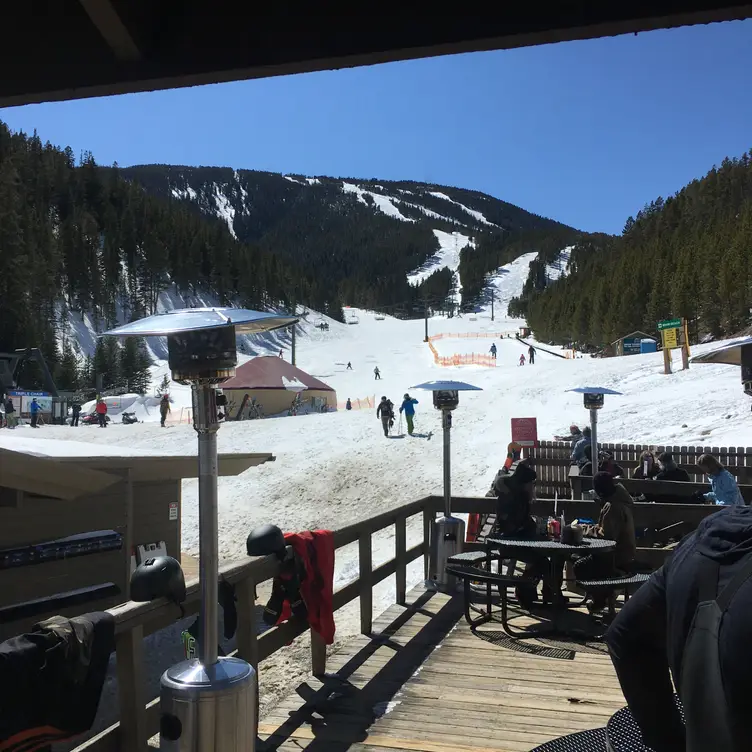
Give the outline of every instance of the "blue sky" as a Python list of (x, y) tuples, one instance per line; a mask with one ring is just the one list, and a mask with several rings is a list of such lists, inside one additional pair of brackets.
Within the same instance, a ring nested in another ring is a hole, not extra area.
[(437, 58), (356, 69), (143, 94), (1, 109), (0, 115), (13, 129), (37, 130), (43, 139), (79, 151), (90, 150), (101, 164), (158, 163), (216, 165), (316, 175), (419, 180), (476, 189), (585, 230), (620, 232), (627, 217), (655, 197), (669, 195), (722, 160), (752, 148), (752, 20), (523, 49)]

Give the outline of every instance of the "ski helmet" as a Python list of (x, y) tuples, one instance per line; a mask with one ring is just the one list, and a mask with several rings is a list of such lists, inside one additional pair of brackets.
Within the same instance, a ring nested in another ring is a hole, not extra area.
[(283, 557), (286, 549), (286, 545), (283, 534), (279, 527), (270, 524), (266, 524), (256, 528), (248, 535), (246, 544), (248, 556), (263, 556), (274, 554), (281, 558)]
[(387, 397), (386, 396), (382, 396), (381, 399), (381, 401), (386, 401), (387, 399)]
[(167, 556), (158, 556), (146, 560), (135, 569), (130, 578), (130, 593), (132, 601), (145, 602), (164, 597), (178, 604), (183, 603), (186, 598), (186, 586), (183, 572), (179, 562), (175, 558)]

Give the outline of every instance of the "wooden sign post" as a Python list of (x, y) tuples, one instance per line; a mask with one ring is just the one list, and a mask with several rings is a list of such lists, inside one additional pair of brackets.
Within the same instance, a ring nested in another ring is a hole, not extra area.
[(671, 350), (681, 348), (682, 354), (682, 365), (683, 369), (689, 369), (689, 348), (687, 324), (686, 320), (678, 318), (658, 322), (658, 328), (662, 335), (662, 340), (664, 359), (664, 374), (672, 374), (672, 363)]

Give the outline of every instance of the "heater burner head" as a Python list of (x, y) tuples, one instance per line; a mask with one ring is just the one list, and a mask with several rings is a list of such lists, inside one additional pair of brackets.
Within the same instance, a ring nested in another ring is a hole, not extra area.
[(234, 376), (237, 361), (235, 331), (234, 326), (230, 325), (225, 327), (181, 332), (168, 336), (168, 360), (173, 380), (183, 383), (196, 382), (207, 384), (219, 384)]

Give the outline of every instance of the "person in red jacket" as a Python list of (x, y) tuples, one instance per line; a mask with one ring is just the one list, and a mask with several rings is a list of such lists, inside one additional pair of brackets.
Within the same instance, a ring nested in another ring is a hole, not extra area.
[(100, 427), (106, 427), (107, 415), (107, 407), (106, 403), (103, 399), (99, 398), (96, 404), (95, 411), (98, 417)]

